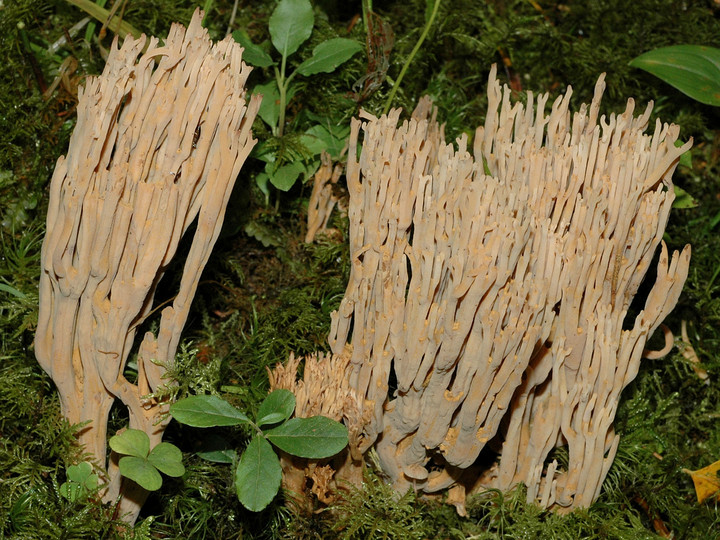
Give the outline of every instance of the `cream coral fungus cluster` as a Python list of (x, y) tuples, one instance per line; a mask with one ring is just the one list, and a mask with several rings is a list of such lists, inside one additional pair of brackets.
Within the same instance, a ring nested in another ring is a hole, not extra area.
[[(39, 319), (35, 342), (36, 358), (58, 387), (62, 412), (71, 424), (85, 423), (78, 440), (93, 457), (107, 484), (103, 500), (114, 501), (122, 493), (120, 513), (133, 522), (147, 493), (132, 484), (122, 485), (114, 454), (106, 464), (107, 420), (114, 401), (118, 398), (129, 410), (129, 427), (147, 432), (154, 447), (160, 440), (168, 420), (168, 405), (149, 396), (161, 387), (166, 369), (172, 365), (183, 326), (202, 271), (219, 234), (228, 200), (238, 172), (254, 144), (250, 129), (259, 107), (259, 98), (246, 101), (244, 84), (251, 69), (242, 62), (242, 48), (229, 38), (213, 45), (201, 23), (203, 13), (197, 10), (188, 28), (175, 24), (161, 47), (157, 38), (126, 38), (121, 48), (115, 39), (102, 75), (89, 78), (79, 92), (78, 117), (67, 155), (58, 160), (51, 184), (46, 236), (43, 243)], [(137, 382), (129, 382), (124, 373), (139, 327), (151, 312), (156, 289), (183, 236), (194, 222), (195, 229), (177, 294), (162, 311), (158, 333), (146, 332), (137, 352)]]
[[(342, 482), (358, 485), (362, 483), (363, 455), (359, 450), (360, 437), (368, 419), (362, 417), (363, 409), (357, 393), (350, 388), (344, 375), (348, 368), (349, 355), (315, 353), (301, 358), (292, 354), (285, 364), (279, 364), (272, 370), (268, 369), (271, 390), (282, 388), (293, 392), (296, 399), (295, 416), (305, 418), (321, 415), (344, 423), (348, 430), (348, 447), (328, 463), (295, 457), (281, 451), (281, 464), (283, 471), (282, 485), (297, 504), (307, 504), (306, 494), (310, 489), (322, 503), (332, 503)], [(303, 378), (295, 380), (301, 361), (303, 365)]]
[[(596, 499), (616, 452), (619, 438), (612, 426), (621, 391), (635, 378), (646, 341), (677, 301), (688, 272), (690, 247), (670, 255), (661, 239), (674, 197), (671, 176), (680, 157), (692, 142), (676, 147), (678, 126), (656, 123), (653, 135), (645, 134), (652, 106), (636, 117), (631, 99), (622, 115), (598, 116), (605, 79), (599, 78), (593, 101), (574, 114), (569, 111), (571, 88), (546, 111), (547, 95), (528, 94), (526, 104), (511, 102), (509, 88), (502, 90), (493, 69), (489, 79), (487, 123), (476, 131), (471, 155), (465, 135), (457, 141), (457, 149), (446, 143), (428, 100), (423, 100), (411, 118), (399, 124), (399, 109), (379, 118), (366, 114), (352, 124), (348, 164), (351, 276), (339, 310), (333, 314), (330, 344), (334, 354), (350, 358), (345, 375), (367, 420), (357, 447), (361, 453), (375, 446), (381, 467), (399, 491), (412, 487), (428, 494), (449, 488), (461, 511), (465, 492), (492, 487), (506, 490), (521, 482), (527, 484), (529, 500), (561, 510), (586, 506)], [(639, 312), (629, 307), (661, 243), (654, 284)], [(552, 449), (567, 445), (567, 467), (549, 458)], [(496, 460), (489, 459), (477, 460), (483, 449)], [(362, 152), (356, 159), (361, 129)]]

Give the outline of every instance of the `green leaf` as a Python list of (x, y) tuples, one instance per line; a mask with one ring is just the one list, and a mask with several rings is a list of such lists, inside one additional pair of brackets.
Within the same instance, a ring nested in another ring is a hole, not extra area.
[(295, 408), (296, 403), (294, 394), (290, 391), (286, 389), (276, 389), (267, 396), (258, 409), (257, 418), (257, 424), (259, 427), (266, 425), (282, 422), (288, 419), (292, 414)]
[(237, 452), (232, 449), (218, 449), (216, 450), (199, 451), (195, 453), (203, 459), (210, 462), (224, 464), (230, 464), (234, 463), (237, 457)]
[(326, 151), (332, 140), (330, 133), (323, 127), (319, 125), (317, 125), (308, 129), (301, 137), (301, 142), (313, 155), (317, 155), (324, 151)]
[[(691, 151), (693, 150), (689, 150), (680, 155), (679, 165), (687, 167), (692, 169), (692, 160)], [(675, 147), (679, 147), (684, 146), (685, 142), (680, 140), (676, 140), (674, 144)]]
[[(271, 81), (261, 85), (254, 86), (252, 93), (254, 95), (258, 94), (262, 96), (262, 100), (258, 112), (260, 118), (269, 125), (274, 131), (277, 127), (280, 111), (280, 96), (276, 81)], [(296, 93), (297, 85), (290, 84), (286, 93), (286, 104), (289, 103)]]
[(71, 466), (67, 468), (67, 478), (72, 481), (82, 484), (91, 476), (93, 475), (92, 471), (92, 467), (90, 463), (86, 462), (82, 462)]
[(710, 221), (706, 228), (707, 231), (711, 230), (720, 223), (720, 212), (718, 212)]
[(242, 412), (217, 396), (209, 395), (199, 395), (185, 398), (171, 405), (170, 410), (171, 415), (179, 422), (194, 427), (232, 426), (250, 422), (249, 418)]
[(96, 491), (98, 486), (98, 477), (93, 472), (91, 464), (86, 462), (82, 462), (68, 467), (66, 472), (68, 481), (63, 483), (60, 487), (60, 494), (69, 501), (74, 502), (87, 497), (92, 492)]
[(212, 462), (230, 464), (236, 461), (236, 451), (231, 447), (229, 442), (217, 434), (209, 434), (209, 436), (203, 439), (200, 445), (200, 449), (195, 453), (201, 458)]
[(338, 159), (345, 146), (347, 138), (347, 134), (340, 132), (341, 136), (328, 130), (324, 125), (315, 125), (308, 129), (301, 137), (302, 143), (315, 155), (319, 154), (324, 150), (334, 159)]
[(99, 480), (97, 475), (93, 473), (86, 478), (82, 485), (86, 490), (90, 492), (94, 491), (98, 489)]
[(0, 290), (21, 299), (25, 299), (26, 295), (20, 291), (10, 285), (4, 283), (0, 283)]
[(720, 49), (706, 46), (686, 45), (679, 45), (655, 49), (638, 56), (630, 62), (631, 66), (645, 70), (661, 79), (697, 101), (709, 105), (720, 106)]
[(282, 472), (279, 460), (272, 447), (262, 436), (255, 436), (250, 443), (241, 457), (235, 475), (235, 484), (239, 500), (248, 509), (256, 512), (263, 509), (270, 503), (277, 493), (280, 487)]
[(89, 495), (82, 485), (72, 481), (68, 481), (63, 483), (60, 487), (59, 492), (62, 497), (71, 502), (75, 502), (80, 500)]
[(131, 25), (121, 17), (112, 17), (109, 11), (92, 0), (68, 0), (68, 2), (83, 10), (90, 15), (107, 26), (113, 32), (117, 34), (122, 38), (126, 37), (129, 34), (138, 39), (142, 33)]
[(294, 418), (277, 427), (265, 432), (267, 439), (283, 451), (295, 456), (313, 459), (319, 459), (332, 456), (341, 451), (348, 443), (347, 429), (344, 425), (329, 418), (321, 416), (316, 416), (308, 418)]
[(487, 159), (483, 156), (481, 156), (482, 160), (484, 174), (488, 176), (492, 176), (492, 173), (489, 167)]
[(306, 181), (310, 178), (316, 173), (320, 166), (320, 161), (321, 160), (317, 159), (305, 165), (303, 173), (304, 175), (304, 181)]
[(248, 35), (244, 30), (237, 30), (232, 32), (232, 36), (236, 42), (240, 44), (244, 49), (242, 56), (243, 61), (250, 65), (263, 68), (264, 67), (268, 67), (275, 64), (275, 63), (269, 54), (258, 45), (254, 44)]
[(262, 95), (263, 98), (259, 108), (258, 113), (262, 120), (266, 122), (273, 129), (277, 126), (280, 110), (280, 96), (276, 81), (271, 81), (265, 84), (255, 86), (252, 93)]
[[(85, 35), (84, 38), (86, 42), (91, 43), (94, 33), (96, 29), (96, 24), (93, 20), (87, 24)], [(100, 7), (105, 7), (107, 0), (95, 0), (96, 5)]]
[(295, 183), (300, 174), (305, 170), (305, 167), (301, 161), (297, 161), (282, 166), (274, 170), (274, 171), (270, 176), (270, 182), (278, 189), (282, 191), (288, 191)]
[(81, 462), (81, 463), (68, 467), (67, 474), (69, 479), (80, 484), (88, 490), (95, 490), (98, 486), (98, 476), (93, 471), (91, 464), (87, 462)]
[(224, 393), (228, 393), (241, 396), (249, 396), (250, 394), (248, 387), (236, 385), (222, 385), (219, 390)]
[(281, 0), (271, 16), (269, 22), (269, 30), (272, 42), (276, 49), (285, 57), (294, 53), (311, 35), (314, 23), (314, 16), (312, 6), (308, 0)]
[(690, 149), (680, 156), (679, 163), (679, 165), (690, 168), (692, 168), (692, 157)]
[(161, 442), (153, 448), (148, 457), (148, 461), (153, 465), (161, 472), (172, 477), (180, 477), (185, 473), (185, 469), (182, 463), (182, 453), (179, 448), (172, 444), (165, 442)]
[(268, 205), (269, 203), (269, 199), (270, 191), (268, 186), (269, 180), (269, 174), (263, 172), (259, 172), (256, 176), (255, 180), (258, 187), (265, 196), (265, 204)]
[(307, 76), (323, 72), (329, 73), (333, 71), (340, 65), (348, 60), (356, 53), (363, 49), (363, 45), (356, 41), (345, 38), (335, 38), (324, 42), (315, 47), (313, 51), (313, 55), (298, 66), (297, 72), (303, 75)]
[(253, 149), (250, 155), (255, 158), (260, 160), (266, 163), (274, 163), (277, 159), (276, 152), (276, 148), (269, 144), (269, 141), (265, 141), (257, 144)]
[(426, 24), (430, 21), (435, 4), (436, 0), (426, 0), (425, 12), (424, 13), (425, 22)]
[(159, 489), (162, 485), (162, 477), (158, 471), (147, 459), (136, 457), (125, 456), (119, 460), (119, 470), (122, 475), (134, 481), (142, 487), (149, 491), (154, 491)]
[(148, 435), (143, 431), (135, 429), (128, 429), (123, 432), (110, 438), (109, 444), (112, 449), (119, 454), (138, 457), (143, 459), (147, 457), (150, 447), (150, 443)]
[(258, 427), (260, 427), (275, 424), (282, 422), (287, 419), (284, 414), (277, 412), (273, 412), (275, 413), (270, 413), (262, 417), (257, 423)]
[(698, 203), (689, 193), (682, 189), (677, 186), (674, 186), (675, 199), (673, 202), (672, 207), (678, 209), (685, 209), (697, 207)]

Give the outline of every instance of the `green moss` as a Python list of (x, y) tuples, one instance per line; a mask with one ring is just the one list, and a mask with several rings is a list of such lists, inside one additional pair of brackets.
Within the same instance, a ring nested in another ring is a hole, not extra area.
[[(284, 247), (269, 251), (258, 242), (239, 239), (241, 249), (237, 245), (231, 250), (242, 255), (225, 263), (231, 272), (223, 271), (221, 265), (214, 273), (215, 286), (199, 296), (207, 312), (203, 319), (202, 345), (209, 356), (223, 358), (221, 378), (224, 384), (249, 388), (239, 404), (251, 410), (267, 391), (266, 367), (286, 360), (291, 352), (301, 355), (327, 348), (326, 339), (329, 329), (331, 311), (339, 304), (345, 285), (343, 270), (347, 270), (347, 255), (343, 247), (328, 243), (315, 246), (307, 246), (297, 243), (288, 245), (288, 233), (275, 225), (273, 235), (281, 239)], [(215, 255), (223, 258), (222, 249)]]
[(436, 537), (428, 534), (431, 530), (425, 520), (428, 516), (423, 506), (419, 504), (413, 492), (409, 491), (405, 495), (399, 496), (381, 479), (368, 470), (364, 478), (364, 485), (362, 490), (349, 485), (346, 495), (330, 510), (323, 514), (293, 516), (283, 537), (288, 538), (314, 539), (333, 538), (352, 540), (406, 539), (410, 540)]

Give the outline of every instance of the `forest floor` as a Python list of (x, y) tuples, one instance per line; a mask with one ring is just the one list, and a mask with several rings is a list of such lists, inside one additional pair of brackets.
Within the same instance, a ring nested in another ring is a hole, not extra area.
[[(193, 453), (203, 435), (172, 422), (164, 439), (182, 448), (187, 472), (151, 494), (134, 529), (126, 531), (103, 505), (92, 499), (71, 502), (59, 492), (69, 466), (79, 460), (72, 427), (62, 421), (56, 387), (34, 359), (33, 338), (37, 322), (39, 265), (52, 171), (59, 156), (66, 154), (74, 123), (79, 88), (87, 76), (99, 74), (114, 34), (67, 0), (5, 0), (0, 10), (0, 266), (0, 539), (145, 538), (422, 538), (693, 539), (720, 538), (720, 498), (713, 496), (699, 504), (688, 470), (701, 469), (720, 459), (720, 109), (701, 104), (628, 63), (639, 54), (658, 47), (681, 44), (720, 46), (720, 4), (707, 0), (600, 0), (594, 1), (442, 0), (437, 18), (419, 51), (411, 53), (426, 22), (426, 0), (365, 2), (381, 19), (370, 37), (361, 22), (363, 3), (317, 0), (313, 35), (288, 62), (294, 68), (325, 40), (342, 35), (363, 45), (361, 52), (332, 72), (299, 79), (286, 109), (284, 134), (258, 119), (252, 128), (262, 147), (280, 163), (302, 162), (306, 167), (296, 180), (268, 179), (266, 161), (254, 153), (243, 168), (231, 200), (224, 229), (200, 282), (173, 372), (181, 394), (217, 391), (243, 410), (255, 411), (268, 392), (267, 368), (295, 354), (326, 350), (331, 313), (340, 304), (349, 273), (348, 220), (337, 211), (330, 223), (336, 232), (308, 245), (304, 241), (312, 180), (304, 175), (318, 165), (318, 154), (302, 143), (301, 135), (320, 124), (337, 157), (348, 135), (347, 127), (361, 107), (378, 116), (388, 99), (408, 112), (425, 93), (433, 98), (448, 141), (484, 123), (486, 85), (491, 63), (499, 64), (499, 77), (523, 100), (527, 90), (558, 94), (573, 86), (573, 107), (590, 100), (598, 75), (607, 73), (603, 112), (622, 111), (629, 96), (643, 109), (646, 102), (655, 101), (653, 117), (680, 125), (682, 141), (693, 137), (694, 146), (673, 179), (687, 196), (672, 210), (665, 238), (671, 250), (692, 244), (691, 271), (678, 305), (665, 323), (674, 333), (677, 346), (664, 359), (643, 361), (637, 378), (625, 389), (614, 425), (621, 443), (597, 503), (563, 516), (526, 503), (522, 485), (510, 493), (491, 491), (470, 497), (465, 518), (437, 499), (427, 500), (411, 492), (398, 497), (369, 466), (363, 489), (353, 489), (336, 505), (313, 512), (291, 512), (281, 496), (260, 513), (249, 512), (239, 504), (229, 466), (203, 460)], [(268, 23), (275, 1), (241, 2), (233, 15), (233, 0), (205, 0), (205, 24), (214, 40), (238, 29), (270, 55)], [(124, 20), (148, 35), (165, 36), (172, 21), (187, 24), (199, 0), (117, 0)], [(157, 304), (166, 301), (183, 267), (171, 265), (157, 293)], [(274, 82), (272, 66), (256, 67), (247, 83), (250, 89)], [(245, 445), (248, 432), (228, 428), (221, 433), (238, 448)], [(109, 433), (124, 426), (128, 416), (118, 406), (111, 414)], [(409, 65), (398, 91), (390, 96), (406, 61)], [(680, 337), (683, 326), (695, 358)], [(341, 178), (337, 195), (348, 196)]]

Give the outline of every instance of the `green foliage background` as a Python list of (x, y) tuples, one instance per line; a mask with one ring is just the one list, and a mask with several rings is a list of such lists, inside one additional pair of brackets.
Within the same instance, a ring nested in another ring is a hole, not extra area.
[[(645, 72), (627, 66), (632, 57), (656, 47), (684, 43), (720, 45), (720, 7), (712, 0), (596, 0), (590, 1), (444, 0), (434, 26), (403, 80), (394, 105), (410, 109), (425, 92), (434, 98), (450, 139), (484, 121), (485, 87), (490, 64), (497, 61), (501, 78), (516, 85), (521, 100), (525, 89), (558, 93), (571, 83), (576, 105), (590, 99), (597, 75), (607, 72), (604, 111), (618, 111), (631, 95), (640, 106), (653, 99), (657, 116), (681, 125), (683, 137), (693, 136), (692, 169), (680, 166), (675, 181), (699, 201), (699, 207), (673, 212), (666, 236), (671, 248), (693, 243), (691, 270), (680, 305), (666, 322), (677, 335), (683, 319), (710, 380), (704, 384), (677, 350), (667, 359), (645, 362), (635, 382), (625, 391), (615, 427), (622, 436), (619, 451), (597, 504), (564, 517), (525, 504), (522, 487), (509, 494), (490, 492), (471, 499), (466, 519), (458, 518), (453, 508), (407, 494), (398, 498), (369, 470), (364, 490), (355, 489), (333, 510), (295, 516), (279, 502), (258, 515), (245, 511), (238, 503), (229, 466), (205, 462), (193, 455), (203, 439), (199, 430), (172, 423), (165, 438), (185, 451), (187, 474), (168, 480), (149, 500), (134, 531), (123, 531), (98, 502), (72, 503), (58, 495), (67, 466), (82, 458), (72, 444), (74, 428), (62, 422), (54, 387), (33, 359), (32, 340), (36, 317), (38, 267), (49, 181), (57, 157), (65, 152), (74, 121), (77, 83), (103, 69), (102, 48), (108, 48), (112, 35), (86, 44), (83, 29), (64, 45), (48, 50), (86, 15), (62, 0), (7, 0), (0, 5), (0, 431), (0, 539), (99, 538), (659, 538), (669, 530), (675, 538), (698, 539), (720, 535), (719, 503), (696, 504), (691, 480), (681, 469), (698, 469), (720, 457), (720, 111), (694, 102)], [(325, 348), (330, 313), (340, 302), (348, 272), (347, 223), (334, 219), (339, 238), (310, 245), (302, 243), (309, 186), (297, 185), (287, 193), (274, 192), (269, 206), (253, 182), (263, 163), (249, 159), (238, 182), (224, 232), (202, 280), (185, 333), (184, 347), (173, 372), (179, 383), (177, 395), (215, 390), (241, 409), (254, 412), (268, 391), (265, 367), (284, 360), (291, 351), (301, 354)], [(272, 143), (281, 151), (302, 153), (295, 136), (324, 116), (345, 123), (360, 107), (350, 96), (353, 84), (366, 73), (367, 57), (361, 52), (332, 74), (320, 74), (304, 81), (288, 109), (288, 135)], [(394, 43), (384, 83), (360, 105), (377, 115), (424, 25), (425, 1), (374, 1), (374, 9), (393, 29)], [(333, 36), (365, 40), (362, 22), (351, 23), (362, 11), (359, 1), (317, 0), (314, 34), (292, 59), (293, 67), (307, 58), (316, 45)], [(172, 21), (187, 23), (199, 0), (129, 0), (123, 17), (144, 32), (164, 35)], [(275, 1), (241, 2), (232, 29), (244, 28), (256, 44), (269, 40), (267, 22)], [(233, 6), (230, 0), (211, 1), (206, 23), (213, 38), (225, 36)], [(239, 448), (248, 442), (248, 432), (228, 430), (221, 434)], [(63, 65), (77, 66), (44, 98)], [(268, 80), (269, 73), (259, 69), (251, 75), (250, 87)], [(119, 409), (112, 414), (111, 433), (126, 422)], [(257, 121), (256, 137), (269, 141), (267, 130)], [(166, 276), (169, 283), (178, 278), (179, 265)]]

